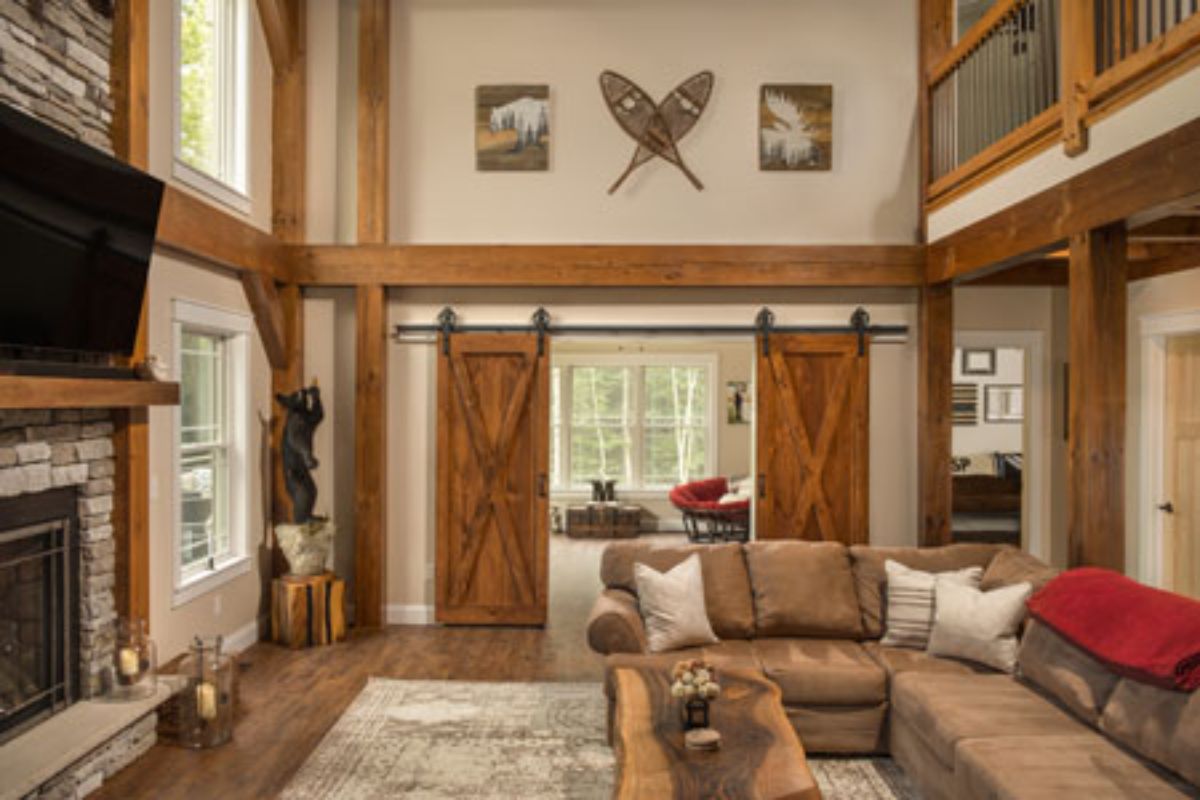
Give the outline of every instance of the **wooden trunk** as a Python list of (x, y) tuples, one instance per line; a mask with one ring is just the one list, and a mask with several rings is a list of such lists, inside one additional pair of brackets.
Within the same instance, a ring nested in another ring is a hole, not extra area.
[(330, 571), (318, 576), (300, 576), (288, 575), (272, 581), (272, 641), (295, 649), (338, 642), (344, 639), (346, 630), (344, 611), (345, 584)]
[(572, 538), (635, 538), (639, 535), (642, 510), (640, 506), (624, 505), (588, 504), (568, 507), (566, 530), (567, 535)]

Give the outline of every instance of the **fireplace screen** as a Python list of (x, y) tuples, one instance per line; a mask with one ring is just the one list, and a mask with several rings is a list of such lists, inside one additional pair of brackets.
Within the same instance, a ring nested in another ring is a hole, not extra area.
[(0, 563), (0, 743), (8, 739), (35, 722), (66, 707), (75, 699), (77, 686), (78, 552), (74, 540), (74, 490), (46, 492), (3, 502), (0, 513)]

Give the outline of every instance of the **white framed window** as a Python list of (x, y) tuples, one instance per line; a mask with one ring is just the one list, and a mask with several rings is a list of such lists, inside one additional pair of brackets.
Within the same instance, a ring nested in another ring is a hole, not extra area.
[(614, 480), (624, 492), (660, 493), (677, 484), (713, 475), (717, 460), (716, 356), (705, 354), (608, 356), (574, 354), (557, 357), (551, 376), (551, 483), (556, 491), (586, 491), (593, 479)]
[(189, 186), (243, 213), (249, 213), (248, 182), (248, 0), (174, 0), (174, 176)]
[(181, 404), (175, 409), (174, 444), (174, 601), (178, 606), (249, 570), (248, 538), (250, 402), (249, 340), (252, 328), (252, 319), (242, 314), (184, 300), (173, 301), (174, 371), (181, 388)]

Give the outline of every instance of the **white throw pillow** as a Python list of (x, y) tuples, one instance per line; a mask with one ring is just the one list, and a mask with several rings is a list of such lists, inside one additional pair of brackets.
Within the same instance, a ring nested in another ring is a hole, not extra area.
[(981, 567), (971, 567), (960, 570), (935, 574), (911, 568), (889, 558), (885, 563), (887, 578), (885, 632), (880, 643), (887, 646), (926, 649), (934, 621), (935, 607), (935, 587), (938, 576), (972, 586), (978, 587), (983, 571)]
[(1032, 592), (1031, 583), (1024, 582), (986, 592), (959, 582), (939, 577), (936, 584), (936, 603), (935, 620), (928, 644), (928, 652), (934, 655), (955, 657), (978, 662), (1009, 673), (1014, 672), (1017, 650), (1017, 630), (1026, 612), (1026, 602)]
[(650, 652), (662, 652), (697, 645), (710, 644), (718, 641), (707, 616), (702, 572), (699, 554), (693, 554), (664, 574), (642, 563), (634, 563), (634, 573), (638, 594), (640, 612), (644, 620)]

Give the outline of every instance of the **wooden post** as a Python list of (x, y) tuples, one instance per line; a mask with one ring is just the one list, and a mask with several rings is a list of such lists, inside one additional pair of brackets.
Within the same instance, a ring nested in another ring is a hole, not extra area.
[(1064, 151), (1070, 156), (1078, 155), (1088, 150), (1088, 141), (1085, 119), (1088, 109), (1088, 93), (1095, 74), (1096, 65), (1095, 60), (1096, 34), (1095, 5), (1088, 0), (1069, 0), (1061, 4), (1061, 97), (1063, 120)]
[(950, 283), (925, 286), (921, 291), (919, 311), (918, 442), (919, 510), (919, 542), (921, 546), (935, 546), (950, 543), (952, 531), (951, 420), (953, 341), (953, 288)]
[(1126, 340), (1127, 274), (1126, 235), (1123, 223), (1114, 224), (1070, 237), (1069, 291), (1069, 368), (1068, 517), (1069, 557), (1070, 566), (1091, 565), (1125, 571), (1124, 538), (1124, 446), (1126, 399)]
[(949, 49), (952, 43), (953, 12), (951, 0), (921, 0), (919, 8), (918, 32), (919, 42), (918, 80), (920, 139), (920, 180), (919, 192), (921, 219), (921, 241), (925, 239), (925, 205), (928, 187), (932, 181), (931, 154), (930, 99), (930, 88), (928, 81), (929, 70)]
[(384, 623), (383, 605), (386, 574), (386, 441), (387, 435), (385, 398), (386, 384), (386, 289), (381, 286), (366, 286), (357, 288), (357, 352), (355, 420), (355, 450), (356, 564), (355, 571), (356, 623), (361, 627), (381, 627)]
[[(148, 414), (146, 408), (130, 408), (114, 411), (115, 492), (112, 519), (117, 556), (114, 592), (118, 615), (143, 619), (149, 625), (150, 602), (149, 525), (149, 462)], [(149, 155), (149, 0), (124, 0), (115, 6), (110, 87), (114, 103), (111, 136), (114, 155), (135, 167), (147, 170)], [(148, 337), (148, 288), (141, 313), (136, 341), (130, 362), (135, 364), (146, 358)]]
[[(356, 301), (357, 323), (357, 346), (355, 432), (356, 565), (355, 570), (356, 623), (362, 627), (378, 627), (384, 624), (384, 589), (386, 581), (386, 287), (377, 284), (358, 287)], [(389, 0), (359, 0), (357, 171), (358, 236), (359, 244), (385, 244), (388, 237)]]

